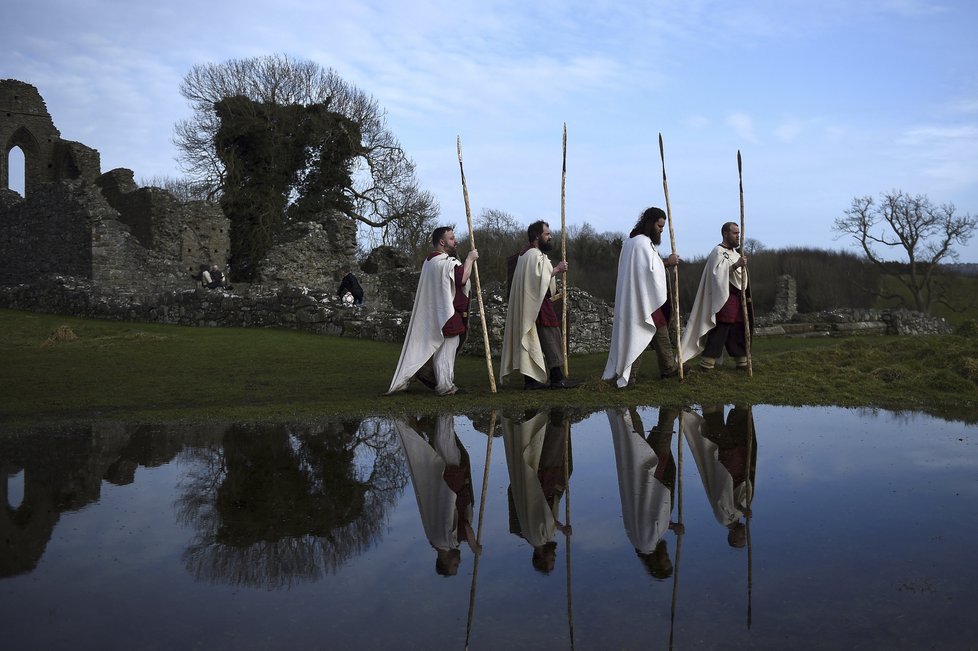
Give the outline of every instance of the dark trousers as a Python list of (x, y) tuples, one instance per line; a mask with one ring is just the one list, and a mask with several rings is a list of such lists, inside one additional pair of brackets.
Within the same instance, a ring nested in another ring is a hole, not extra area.
[(724, 349), (734, 358), (747, 356), (744, 326), (744, 322), (739, 323), (719, 323), (708, 333), (704, 351), (701, 356), (715, 359), (720, 357)]

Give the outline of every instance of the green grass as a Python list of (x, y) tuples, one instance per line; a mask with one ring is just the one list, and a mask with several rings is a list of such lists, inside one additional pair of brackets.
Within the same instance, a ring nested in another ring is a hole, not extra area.
[[(588, 409), (641, 404), (723, 404), (826, 405), (916, 410), (978, 422), (978, 340), (962, 337), (756, 338), (752, 377), (729, 369), (710, 375), (691, 373), (684, 382), (659, 380), (654, 354), (646, 354), (637, 384), (621, 391), (600, 380), (606, 354), (577, 355), (570, 358), (571, 376), (585, 382), (580, 390), (523, 392), (520, 381), (489, 391), (485, 358), (461, 355), (456, 365), (456, 382), (469, 393), (441, 399), (419, 385), (395, 396), (385, 397), (401, 345), (268, 329), (213, 329), (90, 320), (0, 309), (0, 424), (98, 420), (175, 421), (277, 421), (445, 410), (472, 411), (490, 408), (517, 409), (544, 405), (569, 405)], [(70, 340), (53, 336), (62, 326), (77, 338)]]

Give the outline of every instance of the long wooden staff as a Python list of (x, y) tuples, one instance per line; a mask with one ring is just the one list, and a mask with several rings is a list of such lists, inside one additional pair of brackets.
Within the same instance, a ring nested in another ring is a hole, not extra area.
[[(496, 393), (496, 387), (492, 363), (490, 346), (487, 328), (487, 316), (485, 312), (481, 290), (481, 284), (478, 270), (477, 261), (473, 261), (473, 273), (482, 329), (486, 362), (491, 393)], [(457, 136), (457, 148), (466, 215), (471, 247), (476, 249), (475, 234), (472, 221), (469, 198), (463, 164), (460, 136)]]
[[(683, 446), (683, 410), (680, 410), (678, 418), (677, 440), (678, 454), (677, 484), (676, 488), (677, 492), (678, 522), (681, 528), (683, 521), (682, 476)], [(677, 607), (682, 540), (685, 534), (677, 532), (675, 567), (671, 610), (670, 625), (669, 648), (673, 648), (674, 625)]]
[[(494, 409), (491, 413), (487, 440), (486, 455), (476, 537), (476, 541), (481, 551), (481, 545), (483, 526), (483, 518), (484, 514), (493, 440), (496, 423), (497, 413)], [(477, 576), (481, 552), (475, 555), (473, 563), (473, 574), (471, 583), (466, 635), (465, 649), (468, 649), (474, 613)]]
[[(748, 376), (752, 378), (751, 336), (747, 300), (748, 278), (748, 272), (745, 264), (742, 268), (742, 276), (743, 284), (741, 295), (742, 310), (744, 321), (745, 349), (747, 357), (747, 366)], [(743, 257), (745, 250), (745, 221), (744, 198), (742, 175), (742, 162), (740, 150), (737, 150), (737, 157), (739, 184), (740, 210), (740, 253)]]
[(747, 607), (747, 626), (749, 630), (752, 622), (752, 546), (750, 525), (752, 516), (752, 503), (755, 486), (751, 476), (754, 434), (752, 410), (751, 404), (747, 408), (747, 427), (748, 445), (746, 469), (746, 481), (750, 481), (750, 491), (747, 497), (747, 510), (745, 514), (745, 523), (747, 543), (748, 574), (747, 583), (748, 602)]
[[(663, 138), (660, 131), (659, 136), (659, 146), (662, 165), (662, 175), (667, 217), (672, 253), (677, 254), (677, 250), (670, 204), (664, 156)], [(672, 271), (672, 315), (675, 326), (675, 347), (678, 352), (681, 340), (679, 302), (678, 264)], [(678, 365), (678, 377), (681, 382), (684, 378), (683, 361), (681, 355), (677, 353)]]
[[(570, 499), (569, 476), (570, 456), (569, 452), (570, 446), (570, 418), (565, 415), (564, 430), (564, 469), (565, 527), (570, 527)], [(565, 530), (566, 552), (567, 598), (568, 625), (571, 649), (574, 649), (574, 634), (573, 621), (571, 571), (571, 535)]]
[[(561, 193), (561, 255), (562, 261), (566, 262), (567, 258), (566, 243), (566, 217), (565, 213), (566, 195), (567, 128), (564, 122), (563, 129), (563, 142)], [(569, 297), (568, 275), (565, 270), (563, 282), (562, 317), (562, 326), (564, 361), (563, 370), (565, 377), (569, 376), (569, 360), (567, 314), (567, 308)]]

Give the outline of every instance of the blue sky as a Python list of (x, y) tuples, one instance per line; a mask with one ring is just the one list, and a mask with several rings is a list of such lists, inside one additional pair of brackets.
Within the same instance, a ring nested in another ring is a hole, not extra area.
[[(539, 218), (560, 224), (561, 131), (568, 128), (567, 225), (589, 223), (599, 231), (627, 231), (645, 206), (664, 205), (657, 137), (662, 132), (678, 250), (685, 258), (704, 256), (718, 240), (721, 222), (740, 219), (736, 151), (743, 156), (747, 236), (773, 249), (789, 246), (852, 249), (831, 227), (855, 197), (898, 189), (955, 205), (960, 213), (978, 214), (978, 3), (968, 0), (745, 0), (740, 2), (593, 0), (462, 0), (219, 2), (88, 0), (13, 0), (0, 15), (1, 76), (36, 85), (63, 137), (100, 150), (103, 169), (133, 168), (137, 180), (180, 175), (172, 143), (173, 125), (191, 113), (178, 85), (194, 64), (280, 53), (328, 66), (379, 100), (393, 132), (416, 163), (421, 184), (439, 199), (443, 222), (466, 225), (455, 145), (460, 136), (473, 216), (488, 208), (506, 210), (524, 224)], [(978, 235), (960, 251), (963, 262), (978, 262)]]

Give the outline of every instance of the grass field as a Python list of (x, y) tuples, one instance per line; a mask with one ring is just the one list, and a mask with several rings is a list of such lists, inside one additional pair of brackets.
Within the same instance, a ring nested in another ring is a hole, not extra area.
[(619, 391), (599, 379), (607, 357), (605, 353), (570, 357), (571, 376), (585, 382), (575, 390), (526, 392), (506, 384), (493, 394), (489, 389), (485, 358), (462, 355), (457, 362), (455, 382), (467, 390), (467, 394), (441, 398), (419, 385), (397, 395), (384, 398), (401, 348), (396, 344), (268, 329), (218, 329), (100, 321), (0, 309), (0, 424), (112, 419), (146, 421), (277, 421), (409, 412), (468, 411), (489, 408), (518, 409), (546, 404), (596, 409), (610, 406), (723, 404), (828, 405), (916, 410), (978, 422), (978, 339), (956, 336), (789, 339), (768, 337), (755, 339), (752, 377), (729, 369), (710, 375), (691, 373), (684, 382), (659, 380), (654, 355), (647, 354), (636, 386)]

